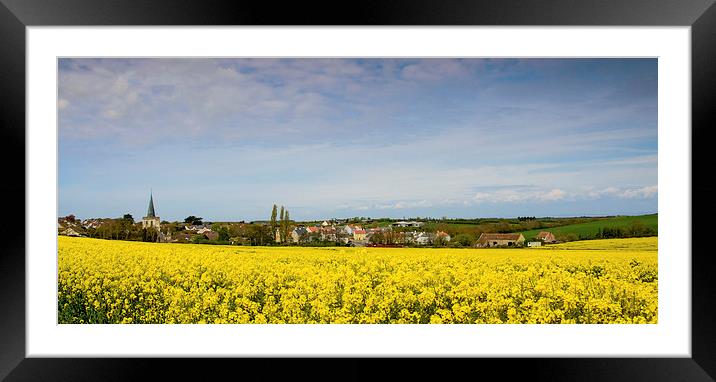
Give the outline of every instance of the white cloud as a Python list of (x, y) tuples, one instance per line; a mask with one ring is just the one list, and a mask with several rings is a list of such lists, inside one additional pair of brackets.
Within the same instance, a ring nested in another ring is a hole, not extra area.
[(656, 196), (658, 192), (658, 185), (647, 186), (634, 188), (627, 188), (609, 187), (599, 190), (591, 190), (586, 193), (585, 196), (593, 199), (607, 197), (613, 197), (625, 199), (647, 199)]
[(650, 198), (654, 196), (658, 193), (658, 185), (651, 185), (653, 186), (648, 186), (640, 188), (634, 189), (628, 189), (623, 191), (620, 195), (620, 197), (629, 199), (636, 198)]
[(350, 204), (341, 205), (340, 208), (346, 209), (365, 210), (371, 210), (375, 209), (380, 210), (396, 210), (414, 208), (427, 208), (435, 206), (435, 203), (425, 199), (420, 200), (403, 200), (379, 203), (357, 204), (354, 205)]
[(558, 189), (553, 189), (548, 192), (537, 195), (539, 199), (547, 201), (553, 201), (560, 200), (564, 199), (566, 195), (567, 195), (565, 191)]
[(586, 193), (586, 196), (590, 198), (600, 198), (606, 196), (616, 196), (620, 191), (618, 188), (614, 187), (607, 187), (607, 188), (600, 190), (591, 190)]
[(658, 187), (655, 185), (635, 188), (627, 188), (609, 187), (598, 190), (591, 190), (584, 192), (568, 192), (562, 189), (556, 188), (548, 190), (536, 190), (528, 188), (522, 189), (519, 188), (515, 189), (506, 188), (497, 190), (492, 192), (477, 192), (471, 200), (476, 203), (512, 203), (535, 202), (550, 202), (568, 199), (578, 200), (606, 198), (637, 199), (645, 199), (653, 197), (658, 193)]
[(564, 190), (554, 188), (550, 190), (516, 189), (502, 189), (491, 192), (479, 192), (474, 195), (473, 201), (477, 203), (511, 203), (534, 202), (544, 202), (562, 200), (568, 195)]

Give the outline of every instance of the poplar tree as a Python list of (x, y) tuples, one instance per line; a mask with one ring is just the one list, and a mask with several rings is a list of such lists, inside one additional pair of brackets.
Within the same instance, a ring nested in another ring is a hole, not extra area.
[(278, 225), (277, 222), (277, 207), (274, 203), (273, 207), (270, 220), (270, 223), (272, 235), (275, 234), (276, 229)]
[[(281, 233), (283, 230), (285, 215), (285, 211), (284, 206), (281, 206), (280, 213), (280, 221), (279, 226), (281, 229)], [(281, 237), (281, 241), (285, 241), (285, 237)]]
[(285, 212), (283, 224), (283, 240), (287, 242), (288, 242), (289, 226), (290, 220), (289, 216), (289, 212), (286, 208)]

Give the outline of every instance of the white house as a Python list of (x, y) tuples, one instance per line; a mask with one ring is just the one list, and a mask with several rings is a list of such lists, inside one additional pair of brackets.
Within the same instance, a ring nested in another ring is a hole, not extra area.
[(412, 221), (400, 221), (390, 224), (394, 227), (420, 227), (424, 224), (422, 222)]
[(67, 229), (61, 233), (63, 235), (75, 237), (78, 237), (82, 235), (76, 231), (72, 228), (69, 228)]
[(203, 227), (195, 231), (199, 234), (203, 234), (213, 231), (209, 228), (207, 227)]
[(353, 235), (354, 231), (357, 230), (361, 230), (362, 228), (361, 226), (352, 224), (347, 224), (347, 225), (343, 227), (343, 231), (347, 234), (349, 235)]
[(415, 236), (415, 242), (420, 245), (428, 245), (430, 242), (430, 238), (428, 234), (424, 232), (421, 232)]

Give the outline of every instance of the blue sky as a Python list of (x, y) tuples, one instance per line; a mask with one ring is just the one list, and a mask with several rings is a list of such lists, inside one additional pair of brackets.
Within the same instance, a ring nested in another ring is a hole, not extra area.
[(129, 212), (136, 218), (145, 215), (151, 187), (158, 215), (167, 220), (180, 220), (191, 214), (213, 221), (266, 220), (274, 203), (288, 207), (294, 220), (360, 216), (381, 217), (443, 216), (460, 217), (567, 216), (657, 213), (657, 59), (319, 59), (93, 59), (59, 59), (59, 214), (82, 217), (117, 217)]

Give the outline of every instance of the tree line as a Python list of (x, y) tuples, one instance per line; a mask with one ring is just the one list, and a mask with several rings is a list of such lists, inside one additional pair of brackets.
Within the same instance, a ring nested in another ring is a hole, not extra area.
[(595, 238), (607, 239), (614, 238), (622, 238), (639, 237), (654, 236), (658, 234), (655, 228), (646, 226), (643, 222), (638, 221), (634, 221), (625, 227), (606, 227), (600, 228)]

